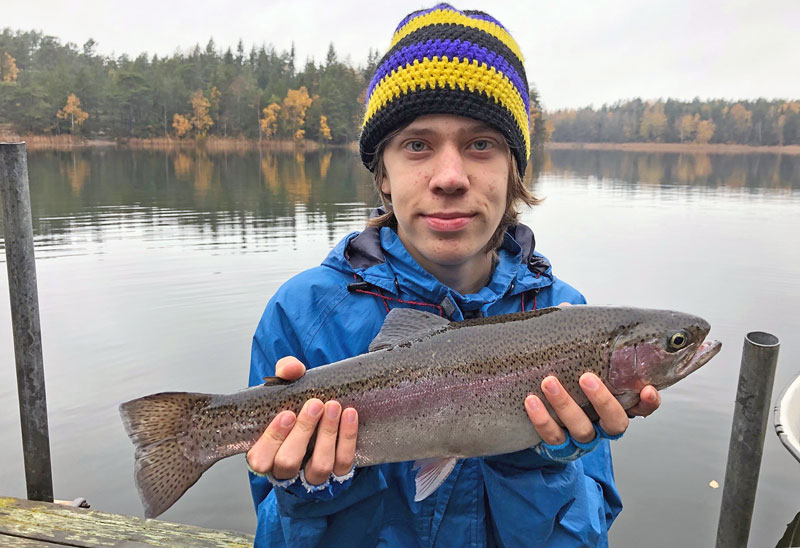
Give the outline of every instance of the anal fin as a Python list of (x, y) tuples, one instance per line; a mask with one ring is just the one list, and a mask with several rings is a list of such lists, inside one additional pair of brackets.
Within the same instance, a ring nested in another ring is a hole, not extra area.
[(447, 478), (452, 471), (457, 461), (456, 457), (445, 457), (441, 458), (431, 458), (418, 460), (414, 462), (413, 467), (417, 472), (415, 479), (416, 491), (414, 501), (418, 502), (423, 500), (432, 494)]

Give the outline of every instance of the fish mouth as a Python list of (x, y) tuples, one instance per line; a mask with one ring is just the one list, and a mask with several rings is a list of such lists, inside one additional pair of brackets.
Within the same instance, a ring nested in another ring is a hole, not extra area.
[(722, 344), (720, 341), (712, 340), (703, 342), (691, 358), (677, 369), (676, 373), (679, 379), (683, 378), (694, 372), (704, 365), (721, 350)]

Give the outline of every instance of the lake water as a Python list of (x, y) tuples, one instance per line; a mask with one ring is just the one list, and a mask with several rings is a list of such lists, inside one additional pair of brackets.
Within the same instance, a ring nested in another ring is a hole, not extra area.
[[(133, 449), (124, 432), (116, 409), (121, 402), (150, 393), (169, 390), (231, 392), (246, 385), (251, 335), (269, 297), (290, 275), (319, 263), (339, 238), (363, 226), (365, 215), (376, 200), (367, 174), (350, 151), (271, 155), (97, 150), (78, 152), (31, 152), (29, 159), (54, 480), (56, 498), (86, 497), (96, 510), (143, 515), (133, 480)], [(751, 330), (770, 331), (782, 339), (773, 400), (800, 368), (800, 157), (764, 155), (683, 155), (575, 150), (546, 153), (532, 189), (547, 200), (522, 219), (534, 228), (538, 249), (551, 259), (556, 274), (581, 289), (591, 303), (679, 309), (706, 317), (713, 325), (711, 336), (723, 341), (723, 350), (708, 366), (663, 393), (663, 408), (647, 419), (635, 419), (624, 438), (613, 444), (616, 474), (626, 508), (611, 530), (611, 544), (616, 547), (714, 546), (722, 490), (709, 487), (711, 480), (723, 483), (743, 336)], [(255, 522), (242, 456), (217, 463), (162, 519), (252, 533)], [(750, 540), (752, 546), (774, 546), (800, 508), (800, 466), (777, 441), (770, 419)], [(0, 269), (0, 495), (25, 496), (6, 270)]]

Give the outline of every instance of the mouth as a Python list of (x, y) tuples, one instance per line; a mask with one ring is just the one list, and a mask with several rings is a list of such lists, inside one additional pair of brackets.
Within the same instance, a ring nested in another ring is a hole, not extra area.
[(466, 227), (476, 215), (474, 213), (458, 212), (438, 212), (434, 213), (421, 215), (429, 228), (435, 231), (447, 232), (460, 230)]
[(704, 365), (720, 351), (722, 346), (721, 342), (713, 340), (709, 340), (704, 342), (697, 350), (691, 359), (677, 369), (676, 373), (680, 379), (697, 370)]

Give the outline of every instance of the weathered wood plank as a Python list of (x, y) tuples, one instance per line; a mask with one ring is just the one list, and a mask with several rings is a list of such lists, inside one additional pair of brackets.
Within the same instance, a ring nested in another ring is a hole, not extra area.
[(254, 537), (236, 532), (220, 531), (173, 523), (83, 509), (77, 509), (61, 505), (10, 498), (0, 498), (0, 545), (6, 546), (6, 539), (29, 539), (41, 541), (50, 544), (8, 544), (15, 547), (69, 546), (81, 548), (93, 548), (102, 547), (123, 548), (165, 546), (177, 548), (187, 547), (198, 548), (219, 548), (251, 547)]
[(4, 535), (0, 532), (0, 545), (4, 548), (64, 548), (64, 545), (60, 544), (55, 544), (43, 541), (11, 536)]

